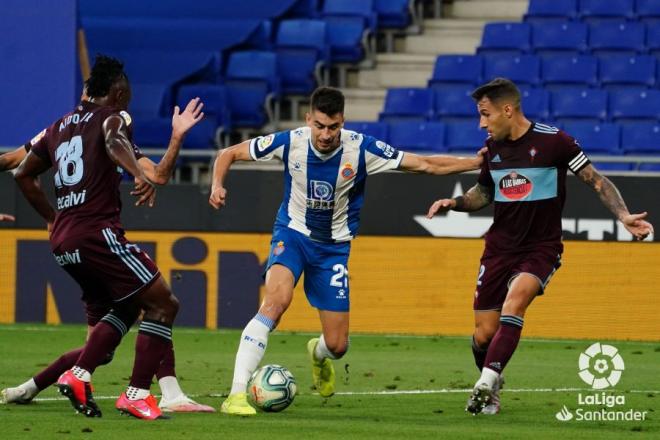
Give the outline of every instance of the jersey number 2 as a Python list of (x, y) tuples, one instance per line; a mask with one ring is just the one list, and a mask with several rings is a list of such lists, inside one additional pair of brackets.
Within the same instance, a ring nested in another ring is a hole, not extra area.
[(55, 152), (55, 158), (57, 162), (58, 170), (54, 177), (56, 187), (68, 186), (72, 186), (80, 182), (83, 176), (83, 163), (82, 159), (83, 147), (81, 136), (75, 136), (70, 141), (61, 143), (57, 148)]
[(336, 273), (331, 277), (330, 286), (335, 287), (344, 288), (348, 288), (348, 271), (344, 265), (340, 264), (335, 264), (332, 269)]

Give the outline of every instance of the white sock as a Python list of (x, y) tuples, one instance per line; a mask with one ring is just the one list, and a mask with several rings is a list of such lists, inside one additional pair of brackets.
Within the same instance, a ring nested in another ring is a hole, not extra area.
[(486, 367), (483, 367), (481, 376), (477, 382), (475, 386), (485, 383), (491, 388), (489, 389), (494, 389), (495, 385), (498, 381), (500, 374), (495, 371)]
[(248, 323), (243, 332), (236, 356), (233, 380), (230, 394), (245, 392), (249, 378), (256, 369), (264, 356), (268, 338), (271, 328), (255, 318)]
[(33, 378), (29, 379), (29, 380), (22, 384), (17, 387), (18, 388), (25, 390), (25, 394), (24, 397), (29, 398), (34, 398), (40, 391), (37, 386)]
[(172, 376), (167, 376), (159, 379), (158, 381), (160, 389), (161, 389), (162, 399), (168, 401), (173, 401), (185, 396), (185, 395), (180, 386), (176, 377)]
[(337, 359), (337, 356), (328, 349), (324, 339), (324, 335), (321, 335), (318, 343), (315, 349), (314, 354), (315, 358), (320, 361), (326, 358)]
[(91, 373), (88, 371), (80, 367), (76, 366), (75, 365), (72, 369), (72, 373), (73, 373), (75, 377), (84, 382), (90, 382), (91, 380)]
[(151, 392), (147, 389), (142, 389), (135, 387), (132, 386), (128, 386), (126, 391), (126, 395), (129, 400), (139, 400), (147, 398)]

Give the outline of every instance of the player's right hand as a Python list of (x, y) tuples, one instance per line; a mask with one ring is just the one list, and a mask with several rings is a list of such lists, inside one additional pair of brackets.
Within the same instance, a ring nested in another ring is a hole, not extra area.
[(456, 203), (455, 199), (441, 199), (434, 202), (430, 207), (427, 214), (427, 218), (431, 219), (435, 215), (439, 213), (443, 213), (448, 211), (455, 207)]
[(212, 189), (211, 194), (209, 198), (209, 203), (212, 207), (216, 209), (220, 209), (221, 207), (225, 206), (225, 201), (227, 190), (223, 187), (219, 187)]
[(135, 178), (135, 185), (134, 189), (130, 194), (137, 197), (138, 199), (135, 204), (135, 206), (140, 206), (146, 204), (150, 207), (153, 207), (155, 203), (156, 189), (152, 183), (145, 179)]
[(11, 215), (7, 214), (0, 213), (0, 221), (15, 221), (15, 217)]

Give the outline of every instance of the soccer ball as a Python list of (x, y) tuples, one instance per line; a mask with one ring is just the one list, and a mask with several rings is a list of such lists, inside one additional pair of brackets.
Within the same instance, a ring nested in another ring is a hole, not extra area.
[(295, 379), (288, 369), (278, 365), (271, 364), (260, 368), (252, 374), (247, 386), (250, 403), (257, 408), (267, 412), (278, 412), (283, 410), (289, 406), (293, 401), (297, 391), (297, 387)]

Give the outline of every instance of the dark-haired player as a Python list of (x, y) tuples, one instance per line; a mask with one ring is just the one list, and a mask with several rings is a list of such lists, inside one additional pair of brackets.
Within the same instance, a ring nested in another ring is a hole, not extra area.
[[(9, 387), (2, 390), (0, 396), (0, 403), (26, 404), (31, 402), (40, 392), (54, 384), (61, 375), (74, 366), (84, 348), (82, 346), (63, 354), (41, 371), (25, 382), (15, 387)], [(158, 406), (165, 412), (215, 412), (212, 407), (195, 402), (184, 393), (176, 377), (175, 366), (175, 355), (173, 349), (168, 351), (156, 374), (162, 396)], [(140, 154), (135, 146), (136, 157), (148, 180), (158, 184), (166, 184), (170, 179), (182, 142), (181, 133), (174, 133), (164, 157), (156, 164), (147, 157)], [(102, 298), (94, 297), (94, 303), (91, 302), (93, 295), (87, 294), (82, 297), (90, 303), (86, 303), (87, 337), (91, 334), (93, 328), (113, 307), (112, 297)], [(12, 170), (18, 167), (29, 151), (41, 138), (45, 130), (30, 141), (13, 151), (0, 155), (0, 171)], [(191, 101), (182, 114), (176, 109), (173, 116), (173, 127), (181, 124), (180, 118), (190, 118), (195, 103)], [(103, 363), (109, 363), (112, 359), (114, 352), (111, 352)], [(84, 93), (80, 100), (85, 102), (88, 98)], [(7, 220), (14, 221), (13, 217)]]
[(307, 347), (312, 365), (313, 381), (320, 395), (326, 397), (334, 394), (335, 380), (332, 360), (341, 358), (349, 347), (349, 306), (348, 261), (351, 241), (357, 232), (367, 176), (393, 169), (404, 171), (441, 175), (477, 169), (482, 161), (481, 154), (471, 159), (448, 156), (423, 156), (402, 152), (373, 137), (342, 129), (344, 121), (344, 95), (338, 90), (321, 86), (311, 95), (311, 110), (306, 117), (307, 126), (252, 139), (221, 151), (215, 161), (210, 203), (216, 210), (225, 205), (226, 193), (224, 181), (231, 164), (236, 161), (281, 159), (285, 167), (284, 199), (276, 216), (265, 280), (265, 296), (259, 311), (244, 329), (236, 357), (234, 376), (230, 396), (222, 403), (221, 412), (237, 415), (252, 415), (256, 412), (248, 403), (246, 397), (246, 383), (264, 355), (269, 334), (275, 327), (292, 300), (294, 287), (304, 271), (306, 296), (311, 305), (318, 309), (322, 328), (322, 336), (309, 340)]
[(475, 360), (481, 374), (468, 401), (466, 410), (473, 413), (496, 414), (500, 407), (499, 391), (502, 383), (502, 372), (513, 354), (519, 341), (526, 309), (537, 295), (542, 295), (551, 277), (559, 267), (563, 249), (561, 215), (566, 195), (566, 176), (568, 169), (597, 192), (602, 202), (638, 241), (653, 233), (653, 225), (643, 220), (648, 213), (630, 214), (617, 188), (593, 167), (575, 139), (557, 128), (529, 121), (521, 109), (519, 89), (510, 80), (498, 78), (476, 89), (473, 93), (480, 117), (480, 127), (488, 131), (489, 137), (486, 141), (488, 152), (476, 185), (459, 197), (435, 201), (428, 210), (428, 217), (450, 210), (469, 212), (478, 210), (494, 202), (494, 221), (485, 237), (485, 248), (480, 264), (474, 302), (475, 328), (472, 347)]
[[(132, 194), (138, 197), (137, 204), (153, 204), (156, 189), (136, 159), (132, 142), (132, 119), (126, 111), (131, 97), (130, 85), (121, 62), (115, 59), (98, 55), (86, 85), (87, 101), (82, 101), (74, 110), (53, 123), (33, 146), (17, 170), (15, 179), (27, 199), (46, 221), (53, 224), (50, 240), (55, 259), (81, 286), (88, 304), (112, 298), (114, 307), (95, 325), (85, 346), (73, 368), (62, 374), (57, 383), (60, 392), (68, 397), (75, 409), (89, 416), (100, 416), (101, 412), (93, 399), (91, 388), (91, 376), (97, 366), (101, 365), (142, 311), (143, 315), (136, 343), (135, 362), (129, 386), (116, 403), (116, 409), (144, 420), (161, 418), (161, 412), (149, 390), (151, 381), (166, 355), (172, 349), (171, 328), (178, 309), (178, 302), (151, 259), (135, 245), (126, 240), (119, 216), (121, 208), (119, 189), (122, 168), (135, 177), (136, 186)], [(185, 113), (173, 119), (173, 138), (181, 140), (185, 133), (203, 117), (198, 100), (193, 100)], [(55, 168), (54, 180), (57, 202), (57, 214), (35, 181), (36, 177), (51, 167)]]

